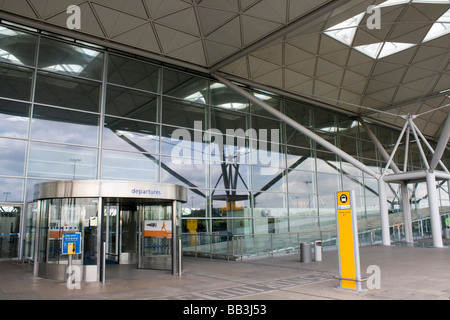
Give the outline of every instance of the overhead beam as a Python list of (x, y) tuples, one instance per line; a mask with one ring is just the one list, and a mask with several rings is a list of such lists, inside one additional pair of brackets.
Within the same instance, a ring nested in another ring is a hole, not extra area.
[[(374, 134), (370, 128), (364, 120), (364, 119), (360, 118), (359, 121), (361, 123), (369, 137), (375, 145), (379, 152), (386, 162), (388, 162), (390, 158), (388, 153)], [(400, 173), (400, 170), (394, 162), (390, 162), (390, 166), (395, 173)]]
[(273, 116), (289, 125), (320, 145), (327, 149), (344, 160), (350, 163), (359, 169), (373, 177), (378, 179), (379, 175), (362, 163), (340, 149), (300, 124), (256, 97), (230, 81), (216, 74), (212, 75), (223, 84), (254, 103), (266, 111), (273, 115)]
[(255, 42), (236, 53), (228, 57), (217, 63), (210, 68), (210, 72), (214, 73), (222, 68), (243, 57), (271, 43), (276, 40), (281, 38), (287, 34), (296, 30), (299, 28), (317, 20), (327, 14), (333, 11), (350, 2), (350, 0), (333, 0), (335, 1), (330, 1), (325, 5), (306, 15), (290, 23), (258, 41)]
[(448, 115), (439, 140), (434, 153), (433, 157), (431, 161), (430, 168), (431, 170), (435, 170), (442, 157), (448, 143), (450, 136), (450, 115)]

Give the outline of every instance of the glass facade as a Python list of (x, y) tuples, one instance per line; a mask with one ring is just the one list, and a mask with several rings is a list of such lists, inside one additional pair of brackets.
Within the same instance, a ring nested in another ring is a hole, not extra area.
[[(139, 180), (179, 184), (188, 188), (188, 202), (183, 205), (183, 233), (216, 233), (231, 235), (246, 235), (301, 232), (335, 234), (334, 193), (338, 190), (351, 188), (356, 191), (360, 228), (371, 228), (379, 224), (379, 207), (376, 180), (336, 156), (225, 86), (206, 77), (121, 53), (106, 51), (97, 47), (31, 33), (0, 25), (0, 147), (2, 151), (0, 168), (0, 203), (20, 204), (25, 208), (33, 199), (34, 184), (52, 180), (101, 179)], [(253, 94), (378, 172), (386, 165), (358, 120), (299, 101), (248, 88)], [(395, 144), (399, 131), (375, 125), (369, 125), (389, 153)], [(423, 168), (419, 151), (412, 145), (408, 159), (412, 168)], [(393, 210), (399, 202), (399, 187), (393, 184), (387, 191)], [(440, 186), (441, 203), (448, 205), (448, 186)], [(411, 195), (417, 198), (423, 185), (411, 186)], [(404, 145), (394, 160), (403, 164)], [(415, 205), (425, 206), (426, 198)]]

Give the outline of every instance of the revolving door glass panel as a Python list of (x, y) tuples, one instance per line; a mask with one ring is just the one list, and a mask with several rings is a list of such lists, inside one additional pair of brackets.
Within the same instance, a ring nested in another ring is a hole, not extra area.
[(172, 240), (173, 202), (162, 202), (157, 200), (147, 199), (105, 198), (103, 200), (103, 240), (105, 243), (105, 256), (107, 264), (135, 264), (140, 268), (172, 270)]
[(168, 270), (172, 270), (172, 254), (174, 253), (173, 246), (173, 213), (173, 207), (172, 203), (164, 203), (158, 204), (143, 205), (141, 208), (141, 225), (139, 259), (139, 268), (159, 269)]
[(19, 239), (19, 233), (21, 213), (21, 206), (7, 205), (0, 205), (0, 259), (14, 259), (18, 257)]
[(106, 244), (106, 250), (105, 257), (108, 264), (137, 264), (139, 214), (140, 204), (139, 199), (131, 199), (105, 198), (103, 208), (103, 240)]
[(40, 206), (39, 240), (37, 257), (39, 263), (56, 264), (68, 264), (68, 259), (67, 255), (62, 255), (62, 239), (64, 234), (80, 233), (82, 241), (82, 253), (74, 255), (73, 260), (74, 264), (85, 265), (96, 265), (98, 256), (97, 243), (97, 216), (98, 198), (64, 198), (60, 199), (50, 199), (42, 200)]

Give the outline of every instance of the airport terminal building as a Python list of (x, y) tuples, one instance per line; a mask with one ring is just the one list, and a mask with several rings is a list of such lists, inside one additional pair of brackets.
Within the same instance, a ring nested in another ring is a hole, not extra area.
[[(41, 1), (0, 1), (0, 217), (0, 259), (30, 259), (41, 264), (64, 263), (58, 255), (63, 232), (80, 232), (83, 241), (78, 259), (85, 265), (99, 265), (102, 244), (111, 263), (141, 263), (138, 256), (167, 255), (181, 243), (183, 253), (231, 258), (296, 250), (300, 242), (321, 241), (324, 246), (336, 244), (336, 191), (354, 190), (361, 244), (412, 242), (417, 238), (432, 237), (435, 246), (441, 246), (447, 216), (450, 212), (448, 139), (450, 134), (448, 117), (450, 10), (449, 1), (275, 1), (266, 0), (192, 1)], [(160, 221), (174, 221), (169, 230), (172, 236), (151, 233)]]

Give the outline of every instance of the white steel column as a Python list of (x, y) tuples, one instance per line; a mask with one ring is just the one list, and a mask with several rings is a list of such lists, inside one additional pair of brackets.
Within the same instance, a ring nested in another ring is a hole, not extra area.
[(391, 243), (390, 238), (389, 223), (388, 208), (387, 203), (386, 188), (386, 184), (381, 176), (378, 180), (378, 188), (380, 208), (381, 223), (382, 239), (382, 244), (388, 247)]
[(401, 186), (402, 198), (403, 217), (405, 232), (405, 240), (407, 243), (411, 243), (415, 240), (413, 239), (412, 222), (410, 208), (409, 196), (408, 191), (407, 183), (406, 182), (402, 182)]
[(426, 180), (428, 195), (428, 199), (431, 219), (431, 223), (433, 242), (433, 247), (443, 247), (442, 232), (442, 228), (439, 210), (439, 206), (437, 194), (435, 173), (433, 172), (427, 171), (426, 176)]
[[(383, 245), (389, 246), (391, 244), (390, 239), (389, 220), (389, 216), (387, 200), (386, 191), (386, 183), (383, 179), (383, 177), (378, 177), (378, 188), (380, 211), (381, 225), (382, 237), (382, 241)], [(376, 137), (370, 128), (363, 119), (360, 119), (360, 122), (363, 126), (372, 141), (386, 162), (390, 162), (390, 166), (395, 173), (400, 173), (400, 171), (396, 164), (390, 160), (390, 156)], [(407, 211), (408, 215), (410, 216), (410, 211)], [(406, 221), (404, 221), (405, 225), (406, 227)]]

